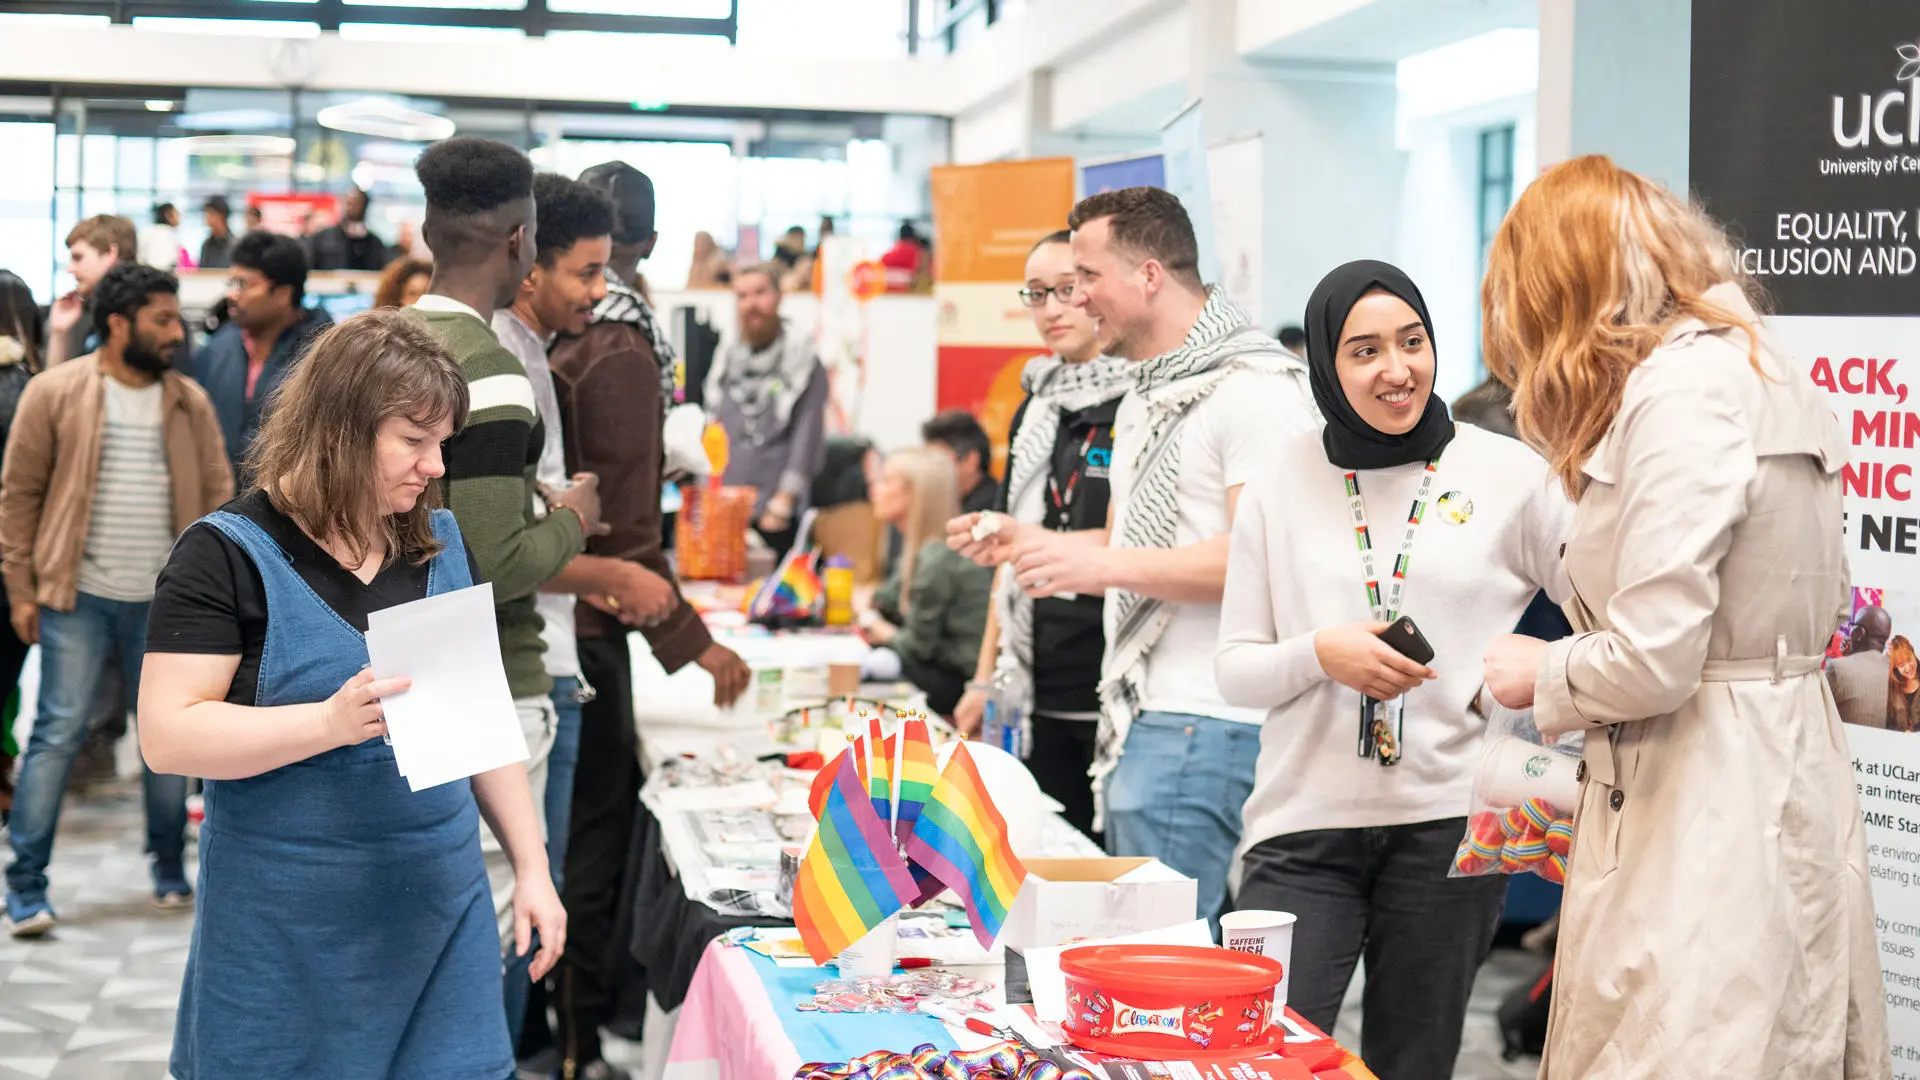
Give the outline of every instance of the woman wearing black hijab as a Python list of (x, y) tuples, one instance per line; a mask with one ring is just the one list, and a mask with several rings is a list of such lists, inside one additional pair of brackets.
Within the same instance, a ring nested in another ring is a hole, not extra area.
[[(1232, 537), (1215, 675), (1228, 703), (1268, 708), (1254, 792), (1245, 807), (1237, 908), (1281, 910), (1297, 914), (1287, 1004), (1331, 1032), (1358, 959), (1367, 960), (1361, 1056), (1383, 1080), (1439, 1080), (1451, 1076), (1474, 973), (1492, 943), (1506, 878), (1448, 878), (1472, 794), (1486, 724), (1474, 709), (1485, 647), (1512, 628), (1538, 589), (1566, 598), (1558, 551), (1571, 510), (1541, 459), (1517, 441), (1453, 422), (1434, 390), (1435, 355), (1431, 322), (1417, 286), (1391, 265), (1368, 261), (1338, 267), (1315, 289), (1305, 314), (1312, 388), (1326, 427), (1281, 444), (1272, 470), (1243, 489)], [(1436, 652), (1429, 668), (1389, 649), (1377, 635), (1402, 614), (1411, 616)]]

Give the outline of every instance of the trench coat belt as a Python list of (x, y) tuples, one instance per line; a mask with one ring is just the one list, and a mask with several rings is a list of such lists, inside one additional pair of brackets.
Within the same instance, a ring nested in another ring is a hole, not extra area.
[[(1777, 684), (1788, 679), (1795, 679), (1818, 673), (1823, 666), (1824, 656), (1790, 655), (1786, 637), (1782, 635), (1776, 638), (1775, 655), (1771, 658), (1709, 660), (1703, 666), (1701, 678), (1703, 683), (1769, 682)], [(1608, 725), (1603, 737), (1597, 739), (1595, 731), (1589, 733), (1583, 754), (1587, 778), (1610, 787), (1616, 783), (1614, 743), (1622, 725)]]
[(1731, 682), (1766, 681), (1778, 683), (1786, 679), (1803, 677), (1820, 671), (1824, 661), (1824, 656), (1789, 655), (1785, 635), (1777, 636), (1775, 655), (1770, 659), (1720, 660), (1707, 661), (1703, 667), (1702, 682)]

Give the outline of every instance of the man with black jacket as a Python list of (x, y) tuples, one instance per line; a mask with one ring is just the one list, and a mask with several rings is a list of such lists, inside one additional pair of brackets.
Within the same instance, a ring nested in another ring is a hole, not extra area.
[(337, 223), (315, 234), (311, 239), (312, 265), (314, 269), (376, 271), (384, 269), (389, 260), (389, 250), (383, 241), (369, 230), (366, 221), (369, 199), (368, 193), (358, 188), (350, 188), (344, 198), (341, 218)]

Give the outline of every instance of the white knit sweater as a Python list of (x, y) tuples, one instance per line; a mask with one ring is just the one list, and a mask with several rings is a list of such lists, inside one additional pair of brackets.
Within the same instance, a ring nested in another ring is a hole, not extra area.
[[(1334, 682), (1318, 664), (1313, 642), (1315, 631), (1371, 618), (1341, 470), (1327, 461), (1318, 432), (1283, 442), (1273, 466), (1243, 490), (1233, 530), (1216, 666), (1219, 689), (1230, 704), (1267, 708), (1254, 793), (1245, 805), (1242, 850), (1270, 837), (1314, 829), (1400, 825), (1467, 814), (1485, 723), (1469, 707), (1482, 685), (1482, 657), (1492, 638), (1511, 631), (1538, 589), (1562, 602), (1570, 591), (1559, 556), (1572, 509), (1541, 458), (1517, 441), (1463, 424), (1442, 458), (1412, 553), (1401, 613), (1412, 617), (1436, 652), (1437, 679), (1411, 692), (1407, 700), (1401, 763), (1390, 768), (1357, 756), (1360, 692)], [(1384, 591), (1425, 464), (1358, 474)]]

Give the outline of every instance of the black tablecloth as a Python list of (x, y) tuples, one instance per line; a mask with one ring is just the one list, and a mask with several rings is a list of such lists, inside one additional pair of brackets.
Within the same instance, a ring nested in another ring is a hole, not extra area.
[(643, 805), (637, 818), (629, 869), (628, 900), (622, 905), (631, 920), (628, 938), (635, 971), (622, 979), (618, 1030), (630, 1026), (637, 1036), (639, 1018), (644, 1016), (645, 996), (649, 991), (662, 1010), (672, 1011), (683, 1002), (700, 958), (709, 942), (738, 926), (791, 926), (791, 920), (727, 916), (687, 897), (681, 881), (670, 871), (664, 852), (660, 824)]

